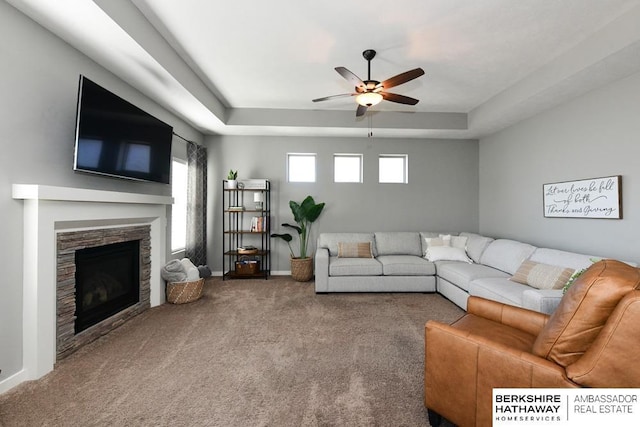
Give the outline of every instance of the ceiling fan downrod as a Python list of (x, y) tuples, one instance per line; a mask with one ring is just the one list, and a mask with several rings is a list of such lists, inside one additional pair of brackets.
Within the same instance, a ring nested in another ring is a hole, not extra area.
[(367, 80), (371, 82), (371, 61), (376, 55), (376, 51), (371, 49), (368, 49), (363, 52), (363, 56), (367, 61), (368, 65), (368, 69)]

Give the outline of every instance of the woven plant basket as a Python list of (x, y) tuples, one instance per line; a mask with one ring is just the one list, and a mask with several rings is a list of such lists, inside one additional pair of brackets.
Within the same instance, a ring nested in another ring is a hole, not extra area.
[(167, 282), (166, 291), (167, 302), (175, 304), (181, 304), (195, 301), (201, 297), (204, 282), (204, 278), (200, 278), (199, 280), (187, 282)]
[(311, 280), (313, 276), (313, 258), (309, 257), (310, 258), (291, 258), (291, 274), (293, 279), (300, 282), (306, 282)]

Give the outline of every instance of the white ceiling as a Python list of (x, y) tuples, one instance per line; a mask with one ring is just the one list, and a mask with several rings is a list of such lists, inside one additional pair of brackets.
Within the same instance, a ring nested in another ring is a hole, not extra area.
[(370, 109), (376, 136), (477, 138), (609, 82), (640, 71), (640, 0), (407, 0), (394, 2), (375, 0), (308, 1), (296, 0), (242, 1), (192, 0), (67, 0), (7, 0), (29, 16), (203, 132), (227, 134), (366, 136), (367, 118), (355, 119), (355, 100), (349, 97), (314, 104), (311, 99), (353, 91), (353, 87), (333, 70), (335, 66), (344, 66), (365, 80), (368, 68), (361, 51), (374, 48), (378, 53), (371, 65), (372, 79), (381, 80), (420, 66), (427, 74), (390, 91), (420, 99), (416, 107), (384, 102)]

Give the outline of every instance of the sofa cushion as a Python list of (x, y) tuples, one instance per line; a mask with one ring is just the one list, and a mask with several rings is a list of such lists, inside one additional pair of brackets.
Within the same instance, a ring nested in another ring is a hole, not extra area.
[(593, 256), (564, 251), (555, 249), (545, 248), (537, 248), (529, 258), (529, 260), (540, 263), (571, 268), (574, 270), (581, 270), (589, 267), (594, 263), (593, 259), (598, 260), (602, 258)]
[(377, 253), (379, 255), (408, 255), (421, 256), (421, 249), (420, 234), (416, 232), (376, 232), (375, 237)]
[(372, 247), (371, 242), (338, 242), (338, 257), (345, 258), (373, 258)]
[(392, 276), (392, 275), (401, 276), (415, 276), (425, 275), (433, 276), (437, 272), (434, 264), (418, 256), (406, 255), (382, 255), (376, 258), (382, 265), (383, 275)]
[(565, 268), (558, 266), (536, 262), (529, 260), (525, 260), (510, 279), (511, 280), (519, 283), (528, 285), (537, 289), (562, 289), (571, 277), (575, 270), (571, 268)]
[(498, 239), (490, 243), (484, 251), (480, 260), (480, 263), (503, 271), (512, 274), (514, 274), (525, 259), (529, 258), (536, 248), (534, 246), (521, 242), (505, 239)]
[(375, 244), (374, 233), (321, 233), (318, 238), (318, 247), (327, 248), (329, 251), (330, 256), (334, 257), (338, 255), (338, 242), (371, 242), (372, 246), (373, 256), (377, 255)]
[(520, 307), (523, 305), (523, 292), (532, 288), (527, 285), (512, 282), (507, 278), (489, 277), (476, 279), (470, 282), (469, 287), (469, 295), (477, 296), (499, 302)]
[(378, 276), (382, 275), (382, 264), (374, 258), (346, 258), (330, 257), (329, 262), (329, 276)]
[(436, 265), (437, 275), (442, 278), (468, 292), (470, 282), (475, 279), (488, 277), (509, 278), (508, 274), (490, 267), (479, 264), (471, 264), (463, 262), (448, 262), (437, 262)]
[(468, 255), (474, 262), (479, 263), (482, 255), (484, 251), (490, 243), (494, 241), (494, 239), (489, 237), (482, 236), (478, 234), (472, 233), (464, 232), (459, 235), (467, 238), (466, 249)]
[(592, 265), (581, 275), (569, 289), (543, 329), (538, 336), (533, 347), (533, 353), (553, 361), (564, 367), (576, 362), (581, 357), (601, 331), (612, 312), (623, 297), (634, 289), (640, 286), (640, 270), (627, 264), (613, 260), (603, 260)]

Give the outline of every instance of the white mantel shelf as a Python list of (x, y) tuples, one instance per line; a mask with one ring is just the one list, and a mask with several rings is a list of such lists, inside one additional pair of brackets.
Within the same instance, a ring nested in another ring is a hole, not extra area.
[(89, 202), (124, 203), (169, 205), (173, 204), (173, 198), (169, 196), (164, 196), (134, 193), (110, 191), (41, 185), (27, 184), (13, 184), (12, 195), (13, 199), (34, 200), (65, 201)]

